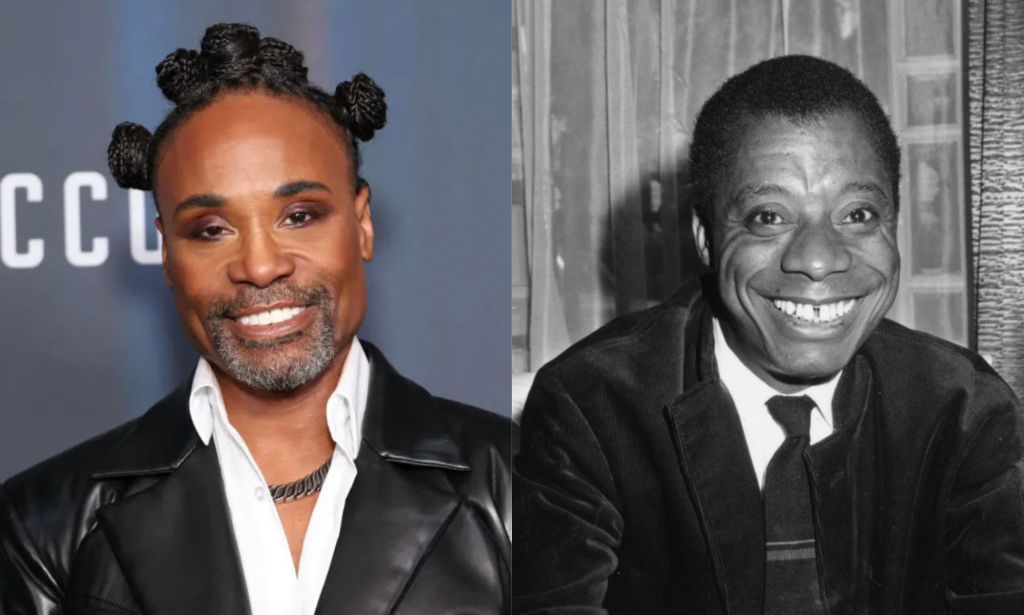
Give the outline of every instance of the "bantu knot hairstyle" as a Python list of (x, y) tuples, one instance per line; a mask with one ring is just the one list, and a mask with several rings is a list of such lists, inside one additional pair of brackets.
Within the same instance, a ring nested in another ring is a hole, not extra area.
[(833, 63), (812, 56), (790, 55), (764, 61), (731, 78), (704, 104), (697, 118), (690, 150), (690, 173), (692, 180), (695, 212), (707, 229), (713, 228), (712, 211), (719, 181), (731, 167), (740, 139), (749, 129), (751, 120), (775, 117), (787, 119), (801, 126), (838, 113), (849, 113), (860, 120), (891, 181), (894, 206), (898, 210), (900, 167), (900, 150), (890, 122), (874, 94), (849, 71)]
[(174, 129), (192, 114), (210, 104), (220, 95), (228, 92), (257, 90), (304, 101), (331, 118), (337, 126), (349, 152), (354, 183), (363, 183), (358, 174), (360, 159), (358, 141), (368, 141), (386, 124), (387, 110), (384, 93), (370, 77), (361, 73), (337, 86), (333, 96), (308, 81), (303, 54), (288, 43), (272, 37), (262, 37), (256, 28), (242, 24), (216, 24), (206, 30), (198, 50), (179, 49), (169, 54), (156, 67), (157, 83), (163, 93), (175, 106), (153, 134), (141, 125), (125, 122), (115, 128), (108, 150), (108, 166), (119, 187), (152, 190), (160, 146)]

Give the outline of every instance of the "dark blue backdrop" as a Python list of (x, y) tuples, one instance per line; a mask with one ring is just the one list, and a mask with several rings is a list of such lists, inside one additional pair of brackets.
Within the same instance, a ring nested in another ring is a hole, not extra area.
[(155, 85), (154, 66), (175, 47), (195, 48), (207, 24), (242, 20), (305, 51), (313, 80), (329, 88), (361, 69), (373, 76), (387, 92), (389, 124), (364, 150), (364, 174), (373, 185), (377, 256), (369, 268), (369, 314), (360, 336), (377, 343), (399, 369), (437, 393), (508, 414), (509, 400), (510, 7), (507, 0), (380, 0), (299, 2), (236, 0), (81, 2), (37, 0), (0, 4), (0, 317), (0, 478), (142, 412), (191, 372), (196, 356), (184, 340), (158, 264), (142, 264), (157, 254), (151, 201), (136, 206), (135, 239), (129, 194), (109, 179), (104, 153), (114, 124), (128, 119), (154, 128), (169, 107)]

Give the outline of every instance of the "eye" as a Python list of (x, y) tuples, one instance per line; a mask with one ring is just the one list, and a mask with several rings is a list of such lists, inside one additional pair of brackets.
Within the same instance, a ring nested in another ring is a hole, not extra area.
[(201, 228), (193, 235), (198, 239), (211, 240), (216, 239), (224, 235), (228, 230), (222, 226), (214, 225), (209, 225)]
[(313, 220), (315, 216), (312, 212), (305, 210), (298, 210), (288, 213), (285, 219), (285, 224), (288, 226), (302, 226)]
[(843, 223), (848, 224), (865, 224), (878, 220), (878, 215), (874, 208), (865, 205), (856, 208), (846, 214), (842, 220)]
[(749, 214), (746, 219), (747, 225), (751, 227), (771, 227), (783, 224), (785, 221), (781, 214), (771, 209), (760, 209)]

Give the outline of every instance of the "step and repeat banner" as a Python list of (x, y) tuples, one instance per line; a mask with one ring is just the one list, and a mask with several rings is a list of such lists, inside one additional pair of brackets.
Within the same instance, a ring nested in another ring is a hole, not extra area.
[(114, 125), (129, 120), (154, 129), (171, 106), (156, 87), (154, 66), (177, 47), (196, 48), (206, 26), (222, 21), (250, 23), (266, 35), (287, 40), (305, 53), (311, 80), (329, 90), (358, 71), (369, 73), (387, 93), (389, 125), (363, 148), (363, 175), (372, 184), (376, 258), (367, 267), (370, 307), (360, 336), (377, 344), (398, 369), (435, 393), (508, 414), (509, 402), (510, 118), (509, 4), (506, 0), (270, 1), (235, 0), (66, 2), (61, 0), (37, 0), (0, 4), (0, 350), (0, 479), (141, 413), (191, 374), (197, 356), (183, 336), (169, 291), (163, 283), (151, 195), (118, 188), (106, 169), (106, 148)]

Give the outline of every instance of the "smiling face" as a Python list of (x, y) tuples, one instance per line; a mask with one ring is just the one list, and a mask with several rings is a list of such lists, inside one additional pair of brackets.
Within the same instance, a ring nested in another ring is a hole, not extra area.
[(338, 371), (365, 313), (366, 293), (362, 262), (372, 258), (373, 238), (368, 189), (354, 187), (347, 151), (336, 126), (305, 103), (258, 93), (234, 93), (225, 95), (185, 120), (165, 141), (157, 161), (155, 190), (160, 216), (157, 223), (163, 237), (163, 266), (187, 334), (215, 370), (247, 388), (266, 391), (291, 391), (330, 371)]
[(712, 213), (714, 222), (710, 233), (696, 220), (695, 235), (703, 259), (715, 270), (721, 309), (719, 317), (726, 340), (740, 359), (763, 380), (782, 392), (792, 392), (839, 373), (892, 305), (898, 288), (899, 256), (896, 239), (897, 221), (892, 182), (859, 120), (844, 113), (799, 125), (785, 119), (772, 117), (753, 120), (738, 146), (733, 163), (718, 182)]

